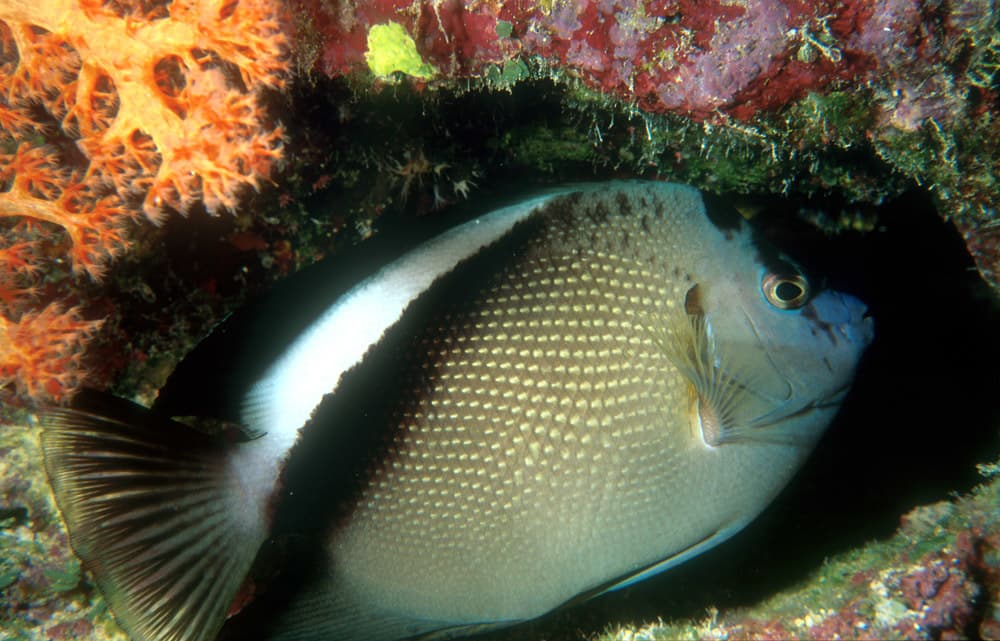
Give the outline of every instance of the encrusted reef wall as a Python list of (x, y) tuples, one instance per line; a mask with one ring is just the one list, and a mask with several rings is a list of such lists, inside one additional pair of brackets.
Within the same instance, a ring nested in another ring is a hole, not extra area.
[[(688, 167), (741, 153), (754, 171), (722, 175), (716, 189), (793, 192), (842, 191), (851, 202), (878, 203), (899, 190), (903, 181), (889, 181), (856, 165), (858, 155), (870, 155), (899, 177), (932, 189), (943, 214), (961, 229), (984, 277), (996, 286), (998, 138), (996, 77), (1000, 60), (1000, 28), (993, 0), (939, 1), (898, 0), (802, 2), (798, 0), (689, 1), (683, 0), (485, 0), (481, 2), (383, 0), (372, 2), (298, 0), (300, 66), (331, 76), (355, 73), (368, 65), (377, 75), (408, 74), (429, 86), (465, 86), (485, 80), (507, 87), (527, 77), (548, 76), (574, 84), (589, 100), (616, 99), (643, 116), (652, 152), (641, 156), (663, 176), (709, 181)], [(653, 114), (677, 115), (685, 125), (701, 124), (705, 145), (690, 153), (691, 128)], [(388, 24), (395, 30), (396, 40), (370, 37)], [(394, 59), (404, 42), (415, 57)], [(600, 137), (611, 123), (595, 123)]]

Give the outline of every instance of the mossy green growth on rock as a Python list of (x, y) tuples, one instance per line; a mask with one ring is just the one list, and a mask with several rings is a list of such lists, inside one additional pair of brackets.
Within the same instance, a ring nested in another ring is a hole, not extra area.
[(519, 163), (533, 170), (548, 174), (557, 172), (558, 168), (567, 164), (587, 163), (593, 160), (593, 147), (586, 138), (573, 128), (566, 127), (555, 130), (546, 126), (537, 125), (518, 128), (505, 133), (502, 140), (504, 147), (512, 150), (512, 157)]
[(397, 71), (417, 78), (428, 79), (436, 73), (434, 67), (425, 62), (417, 51), (415, 42), (400, 23), (391, 22), (372, 26), (368, 33), (365, 59), (373, 74), (381, 78), (389, 77)]
[(502, 65), (492, 65), (487, 68), (484, 75), (484, 81), (490, 89), (505, 90), (510, 91), (515, 84), (520, 81), (525, 80), (531, 77), (531, 71), (527, 64), (519, 58), (504, 62)]

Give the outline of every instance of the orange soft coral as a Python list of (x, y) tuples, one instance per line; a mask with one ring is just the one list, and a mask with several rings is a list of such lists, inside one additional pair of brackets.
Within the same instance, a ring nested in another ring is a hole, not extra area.
[[(1, 0), (0, 5), (0, 321), (10, 326), (35, 306), (32, 282), (48, 264), (41, 254), (67, 259), (74, 273), (101, 279), (110, 260), (130, 248), (129, 226), (143, 213), (155, 222), (169, 209), (184, 212), (200, 202), (211, 212), (236, 208), (241, 191), (259, 186), (281, 154), (282, 129), (269, 120), (259, 101), (264, 90), (282, 88), (287, 62), (281, 0)], [(45, 387), (22, 385), (29, 395)]]
[[(102, 189), (61, 167), (54, 150), (22, 143), (13, 154), (0, 154), (0, 166), (5, 165), (10, 175), (7, 191), (0, 195), (0, 217), (25, 218), (50, 224), (54, 228), (62, 228), (69, 240), (69, 258), (75, 272), (87, 274), (96, 280), (103, 276), (107, 261), (121, 253), (128, 245), (126, 222), (137, 213), (123, 205), (123, 201), (116, 193)], [(0, 254), (0, 270), (8, 271), (19, 266), (4, 261)], [(21, 241), (19, 245), (23, 257), (25, 247), (30, 247), (30, 241)]]
[[(145, 214), (156, 218), (165, 206), (184, 211), (200, 200), (211, 211), (235, 208), (240, 189), (256, 186), (280, 155), (281, 129), (270, 125), (259, 103), (260, 89), (283, 87), (286, 46), (278, 0), (180, 0), (155, 3), (101, 2), (97, 0), (5, 0), (0, 6), (0, 124), (11, 138), (24, 140), (31, 132), (57, 130), (83, 152), (87, 179), (111, 188), (123, 199), (141, 192)], [(44, 118), (32, 112), (44, 106)]]
[(11, 385), (20, 397), (59, 402), (74, 392), (82, 382), (81, 358), (83, 346), (100, 327), (101, 321), (85, 321), (76, 307), (65, 311), (58, 304), (50, 304), (40, 311), (26, 313), (15, 323), (0, 316), (0, 398), (4, 389)]

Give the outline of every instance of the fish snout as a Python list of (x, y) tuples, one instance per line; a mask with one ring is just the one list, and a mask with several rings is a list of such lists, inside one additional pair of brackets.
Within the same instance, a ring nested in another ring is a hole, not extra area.
[(850, 343), (857, 345), (863, 349), (869, 345), (874, 337), (874, 320), (863, 302), (851, 295), (835, 291), (826, 291), (819, 296), (811, 303), (812, 313), (806, 315), (812, 322), (821, 326), (828, 333), (832, 331)]

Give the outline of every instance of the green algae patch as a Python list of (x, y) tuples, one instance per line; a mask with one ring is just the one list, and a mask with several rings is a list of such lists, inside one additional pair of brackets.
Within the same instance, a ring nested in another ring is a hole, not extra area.
[(423, 79), (429, 79), (436, 73), (436, 69), (422, 59), (416, 48), (415, 42), (400, 23), (391, 22), (372, 26), (368, 33), (365, 59), (372, 73), (379, 78), (389, 77), (396, 72)]
[(510, 38), (513, 32), (513, 26), (511, 22), (504, 20), (498, 20), (495, 29), (495, 31), (498, 37), (504, 39)]
[(7, 559), (0, 559), (0, 591), (12, 585), (18, 580), (20, 573), (17, 567), (14, 567), (12, 563)]
[(50, 589), (57, 593), (69, 592), (78, 588), (82, 579), (80, 564), (76, 559), (71, 559), (60, 567), (47, 568), (43, 570), (44, 576), (48, 579)]
[(499, 90), (511, 91), (517, 83), (531, 78), (531, 71), (528, 65), (523, 61), (519, 59), (514, 59), (503, 63), (502, 65), (492, 65), (488, 67), (483, 77), (486, 84), (490, 89)]
[(541, 124), (516, 128), (507, 132), (502, 136), (502, 146), (511, 151), (511, 155), (516, 162), (534, 171), (549, 174), (564, 170), (567, 165), (580, 165), (592, 162), (594, 155), (593, 146), (588, 139), (573, 127), (563, 127), (555, 130)]

